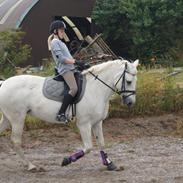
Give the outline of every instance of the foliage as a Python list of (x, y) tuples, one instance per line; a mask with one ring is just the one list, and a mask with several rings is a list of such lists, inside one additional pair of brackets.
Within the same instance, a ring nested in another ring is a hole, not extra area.
[[(39, 72), (39, 75), (43, 77), (52, 76), (55, 74), (54, 67), (55, 69), (55, 64), (53, 59), (51, 58), (46, 58), (48, 59), (44, 59), (43, 62), (43, 67), (44, 69), (43, 70)], [(36, 75), (38, 74), (36, 73), (35, 73)]]
[(166, 78), (167, 74), (171, 72), (172, 73), (171, 69), (162, 70), (164, 69), (153, 70), (143, 69), (138, 73), (137, 93), (136, 98), (136, 100), (137, 100), (135, 105), (131, 108), (124, 106), (121, 107), (121, 105), (119, 97), (117, 96), (111, 101), (110, 116), (113, 117), (123, 117), (127, 116), (130, 117), (138, 115), (140, 116), (147, 115), (159, 115), (165, 113), (175, 112), (179, 112), (183, 110), (183, 89), (179, 87), (176, 82), (175, 78), (171, 77)]
[[(179, 112), (183, 111), (183, 83), (182, 81), (183, 73), (171, 78), (165, 78), (168, 74), (173, 72), (173, 68), (169, 68), (165, 69), (159, 68), (152, 69), (149, 67), (140, 67), (138, 74), (138, 81), (137, 86), (136, 103), (131, 109), (125, 106), (121, 106), (121, 100), (118, 96), (114, 96), (110, 103), (109, 117), (132, 117), (136, 116), (155, 115), (160, 115), (166, 113)], [(49, 125), (34, 117), (28, 115), (26, 119), (26, 129), (34, 129)], [(54, 66), (52, 60), (47, 60), (45, 66), (44, 70), (38, 74), (41, 76), (49, 76), (54, 74), (53, 70)], [(76, 131), (76, 127), (72, 127), (73, 130)]]
[[(121, 101), (119, 96), (115, 96), (111, 101), (109, 117), (130, 117), (138, 115), (140, 116), (147, 115), (158, 115), (164, 113), (175, 112), (179, 112), (183, 110), (183, 83), (182, 81), (183, 73), (173, 77), (166, 78), (166, 76), (174, 71), (172, 67), (164, 69), (165, 68), (156, 68), (152, 69), (151, 67), (144, 67), (142, 66), (139, 68), (138, 77), (136, 103), (131, 109), (125, 106), (121, 106)], [(53, 75), (53, 71), (54, 65), (52, 61), (48, 60), (44, 71), (39, 74), (42, 76), (48, 76)]]
[(20, 64), (24, 62), (29, 58), (31, 53), (31, 49), (29, 45), (25, 44), (22, 43), (22, 40), (25, 34), (25, 33), (18, 30), (8, 30), (10, 31), (0, 32), (0, 73), (5, 76), (7, 77), (11, 76), (15, 74), (15, 67)]
[(129, 57), (134, 59), (138, 58), (145, 63), (155, 56), (160, 60), (169, 58), (169, 63), (176, 59), (177, 53), (181, 47), (183, 39), (183, 0), (116, 0), (98, 0), (96, 4), (95, 10), (93, 14), (93, 17), (97, 25), (101, 27), (105, 37), (111, 42), (111, 44), (117, 45), (116, 47), (123, 49), (123, 53)]

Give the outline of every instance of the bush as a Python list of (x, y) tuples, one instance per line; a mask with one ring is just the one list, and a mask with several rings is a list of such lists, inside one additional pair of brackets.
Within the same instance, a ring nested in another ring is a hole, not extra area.
[(165, 77), (168, 73), (172, 72), (172, 69), (158, 69), (153, 70), (143, 69), (138, 74), (137, 92), (136, 97), (136, 104), (131, 108), (129, 108), (125, 106), (121, 107), (119, 96), (115, 96), (111, 103), (110, 113), (110, 117), (130, 117), (138, 115), (142, 116), (145, 115), (159, 115), (165, 113), (174, 112), (178, 112), (182, 110), (183, 110), (183, 89), (179, 88), (176, 84), (176, 80), (174, 78), (170, 77)]
[(11, 76), (15, 74), (15, 67), (19, 64), (23, 63), (30, 57), (31, 53), (31, 48), (29, 45), (25, 44), (22, 43), (22, 40), (25, 34), (25, 33), (18, 30), (8, 30), (10, 31), (0, 32), (0, 70), (1, 74), (5, 76), (6, 78)]
[[(157, 0), (97, 0), (96, 3), (95, 9), (93, 12), (93, 18), (95, 22), (101, 29), (105, 37), (117, 53), (125, 57), (134, 59), (138, 58), (144, 63), (150, 63), (151, 58), (155, 56), (159, 61), (167, 57), (172, 58), (168, 60), (171, 62), (178, 59), (177, 57), (179, 53), (182, 53), (183, 29), (183, 0), (173, 0), (175, 1), (165, 0), (161, 1)], [(176, 65), (181, 61), (177, 61)]]

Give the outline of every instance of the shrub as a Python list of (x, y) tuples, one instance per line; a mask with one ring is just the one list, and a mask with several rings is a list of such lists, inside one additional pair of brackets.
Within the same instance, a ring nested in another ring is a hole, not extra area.
[(181, 111), (183, 108), (183, 89), (179, 88), (176, 84), (176, 80), (174, 78), (170, 77), (164, 77), (172, 70), (168, 69), (158, 69), (153, 70), (143, 69), (138, 74), (137, 92), (136, 97), (136, 104), (131, 108), (129, 108), (125, 106), (121, 107), (119, 96), (115, 96), (111, 103), (110, 113), (110, 117), (125, 117), (129, 116), (131, 117), (137, 115), (159, 115), (164, 113), (175, 112)]
[(5, 77), (9, 77), (15, 74), (15, 68), (17, 65), (22, 63), (26, 61), (30, 56), (31, 52), (31, 48), (29, 45), (25, 44), (22, 43), (22, 40), (25, 34), (25, 33), (18, 30), (8, 30), (10, 31), (0, 32), (0, 70), (1, 74), (5, 76)]

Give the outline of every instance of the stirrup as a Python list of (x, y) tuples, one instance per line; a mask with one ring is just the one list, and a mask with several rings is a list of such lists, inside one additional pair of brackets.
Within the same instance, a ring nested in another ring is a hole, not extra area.
[(58, 121), (66, 124), (70, 122), (69, 121), (65, 115), (66, 114), (57, 114), (56, 119)]

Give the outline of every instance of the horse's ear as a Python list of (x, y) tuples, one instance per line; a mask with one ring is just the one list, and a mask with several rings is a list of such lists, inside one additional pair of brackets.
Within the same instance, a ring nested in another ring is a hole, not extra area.
[(139, 64), (139, 60), (137, 60), (139, 59), (135, 60), (133, 64), (135, 65), (133, 66), (137, 67)]

